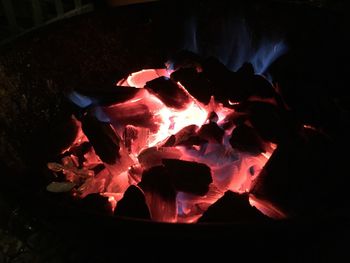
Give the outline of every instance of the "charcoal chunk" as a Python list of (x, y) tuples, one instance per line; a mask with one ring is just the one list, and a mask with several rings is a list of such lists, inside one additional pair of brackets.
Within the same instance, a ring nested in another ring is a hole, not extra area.
[(205, 104), (209, 104), (210, 98), (214, 93), (213, 87), (209, 81), (205, 77), (203, 74), (199, 73), (193, 68), (181, 68), (171, 74), (170, 78), (176, 82), (180, 82), (187, 90), (187, 91), (199, 101)]
[(123, 138), (124, 144), (129, 153), (131, 153), (132, 149), (132, 143), (138, 136), (138, 132), (136, 128), (132, 126), (128, 125), (130, 126), (126, 126), (123, 133)]
[(118, 202), (116, 208), (114, 212), (114, 215), (119, 216), (135, 218), (146, 219), (150, 219), (150, 213), (148, 207), (146, 203), (145, 197), (142, 191), (136, 186), (132, 185), (128, 187), (128, 188), (124, 194), (123, 198)]
[(76, 80), (69, 84), (69, 86), (74, 88), (77, 92), (88, 97), (92, 98), (93, 104), (92, 106), (101, 105), (105, 106), (117, 103), (121, 103), (134, 97), (137, 92), (139, 92), (139, 89), (132, 87), (116, 86), (116, 82), (121, 78), (123, 74), (117, 75), (113, 72), (105, 72), (101, 74), (96, 71), (93, 71)]
[(222, 143), (222, 141), (224, 134), (224, 130), (219, 127), (215, 122), (210, 122), (210, 123), (202, 125), (202, 126), (198, 132), (198, 136), (207, 141), (217, 143)]
[(251, 76), (255, 74), (254, 68), (252, 64), (248, 62), (245, 62), (237, 71), (238, 74), (242, 76)]
[(221, 62), (214, 58), (210, 58), (203, 63), (203, 74), (213, 86), (213, 94), (216, 99), (226, 104), (228, 100), (239, 102), (244, 101), (253, 96), (257, 97), (268, 98), (274, 97), (276, 94), (271, 84), (261, 75), (254, 74), (254, 69), (250, 63), (246, 63), (236, 72), (232, 72), (224, 66)]
[(233, 128), (235, 126), (241, 125), (247, 120), (248, 116), (248, 114), (243, 111), (239, 112), (236, 108), (235, 111), (227, 115), (223, 121), (222, 128), (225, 130)]
[(263, 139), (269, 141), (276, 143), (283, 141), (289, 140), (290, 137), (293, 137), (298, 130), (298, 124), (295, 119), (291, 113), (281, 109), (269, 103), (259, 102), (251, 102), (248, 107), (249, 115), (249, 119), (251, 123), (258, 132)]
[(158, 78), (153, 80), (146, 83), (145, 88), (160, 99), (166, 106), (174, 108), (179, 109), (183, 108), (190, 100), (188, 95), (186, 94), (184, 90), (179, 87), (176, 82), (172, 81), (172, 80), (165, 77), (160, 77)]
[(165, 167), (161, 166), (155, 166), (143, 172), (141, 181), (139, 185), (143, 191), (148, 192), (154, 192), (158, 194), (163, 198), (167, 200), (174, 200), (176, 197), (176, 193), (171, 180), (170, 175), (168, 171)]
[(182, 68), (192, 68), (196, 69), (197, 68), (201, 68), (201, 64), (202, 60), (201, 57), (194, 53), (190, 51), (186, 50), (182, 50), (172, 55), (174, 56), (170, 57), (166, 63), (167, 68), (171, 70), (175, 70), (175, 71)]
[(102, 161), (109, 164), (115, 164), (117, 159), (120, 157), (119, 151), (120, 149), (120, 139), (119, 137), (109, 123), (100, 122), (97, 118), (88, 113), (82, 118), (82, 130), (89, 140), (95, 151)]
[(223, 196), (208, 208), (206, 212), (204, 212), (201, 218), (199, 218), (198, 222), (263, 222), (271, 220), (267, 217), (254, 207), (251, 206), (249, 202), (249, 198), (248, 194), (239, 194), (229, 191), (227, 191)]
[(175, 134), (175, 145), (178, 145), (185, 141), (189, 138), (195, 135), (196, 135), (196, 131), (200, 128), (196, 125), (190, 125), (183, 128)]
[(219, 119), (217, 113), (213, 111), (208, 114), (208, 120), (211, 122), (215, 122), (215, 124), (218, 120)]
[(266, 164), (257, 179), (256, 183), (251, 191), (257, 198), (268, 201), (278, 208), (286, 212), (289, 217), (317, 217), (328, 213), (342, 202), (339, 198), (342, 181), (338, 179), (342, 176), (333, 172), (337, 168), (333, 161), (331, 156), (335, 151), (332, 144), (324, 137), (316, 134), (310, 130), (307, 134), (303, 134), (299, 137), (279, 145)]
[(208, 143), (208, 141), (204, 139), (197, 135), (192, 135), (194, 136), (190, 136), (184, 140), (182, 140), (176, 145), (181, 146), (189, 147), (196, 146), (201, 146)]
[(209, 142), (197, 135), (197, 131), (199, 127), (195, 125), (190, 125), (183, 128), (174, 135), (170, 136), (166, 142), (164, 143), (163, 147), (169, 147), (182, 145), (180, 146), (188, 146), (199, 145)]
[(117, 86), (110, 84), (112, 85), (106, 86), (99, 86), (98, 89), (89, 90), (77, 89), (79, 93), (92, 99), (94, 107), (95, 106), (107, 106), (115, 104), (124, 102), (133, 98), (140, 90), (134, 87), (122, 86)]
[(146, 104), (138, 102), (126, 102), (128, 103), (123, 103), (103, 108), (103, 112), (107, 114), (110, 118), (112, 123), (116, 125), (126, 125), (124, 126), (131, 125), (137, 127), (149, 128), (153, 132), (157, 131), (159, 127), (157, 123), (159, 120), (152, 112)]
[(138, 159), (141, 165), (145, 168), (150, 168), (154, 166), (158, 166), (162, 164), (162, 159), (173, 159), (180, 158), (182, 154), (180, 150), (172, 147), (152, 147), (145, 149), (138, 155)]
[(241, 124), (234, 129), (231, 135), (230, 142), (232, 148), (236, 149), (243, 152), (247, 152), (253, 154), (260, 154), (261, 152), (265, 152), (265, 144), (264, 142), (255, 129), (244, 124)]
[(144, 192), (145, 194), (147, 204), (150, 210), (152, 220), (156, 221), (165, 222), (175, 222), (177, 213), (176, 206), (176, 192), (168, 172), (163, 166), (157, 166), (149, 169), (143, 172), (141, 182), (138, 184)]
[(201, 163), (186, 161), (175, 159), (163, 159), (163, 163), (168, 172), (172, 182), (176, 190), (179, 191), (190, 193), (198, 195), (205, 195), (209, 189), (209, 185), (212, 181), (211, 170), (207, 165)]
[(175, 146), (176, 140), (176, 139), (175, 135), (171, 135), (165, 142), (162, 146), (163, 147), (171, 147)]

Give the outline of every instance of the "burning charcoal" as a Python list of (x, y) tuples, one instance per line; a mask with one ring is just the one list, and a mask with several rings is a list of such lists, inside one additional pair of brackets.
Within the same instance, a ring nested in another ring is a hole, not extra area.
[(87, 137), (92, 145), (96, 153), (101, 159), (104, 162), (110, 164), (115, 164), (117, 159), (120, 157), (119, 151), (120, 147), (119, 144), (121, 139), (117, 135), (114, 130), (109, 123), (105, 123), (101, 122), (94, 117), (87, 113), (82, 120), (82, 129), (84, 133)]
[(210, 123), (202, 125), (202, 126), (198, 132), (198, 136), (210, 142), (218, 143), (222, 143), (222, 141), (224, 134), (224, 130), (223, 130), (214, 122), (210, 122)]
[(113, 214), (111, 203), (108, 200), (108, 198), (96, 193), (92, 194), (90, 194), (80, 200), (78, 204), (82, 209), (88, 211), (92, 211), (93, 213), (111, 215)]
[(257, 198), (268, 201), (291, 217), (306, 216), (316, 216), (320, 214), (327, 214), (330, 209), (339, 203), (338, 196), (338, 180), (329, 175), (334, 175), (334, 167), (331, 156), (333, 152), (331, 145), (324, 137), (318, 135), (312, 134), (305, 134), (301, 137), (289, 141), (279, 145), (265, 166), (257, 179), (256, 183), (251, 191)]
[(227, 191), (220, 199), (210, 206), (206, 212), (199, 218), (198, 222), (264, 222), (270, 219), (267, 217), (254, 207), (251, 206), (249, 202), (249, 198), (248, 194), (239, 194), (229, 191)]
[(123, 198), (118, 202), (116, 208), (114, 212), (114, 215), (119, 216), (135, 218), (146, 219), (151, 219), (150, 214), (148, 207), (146, 203), (145, 197), (143, 193), (137, 186), (131, 185), (129, 187), (124, 194)]
[(103, 109), (104, 111), (116, 125), (125, 125), (123, 126), (132, 125), (138, 127), (148, 128), (152, 131), (157, 131), (159, 127), (156, 123), (158, 120), (150, 110), (148, 106), (138, 101), (139, 102), (128, 102), (114, 105)]
[(211, 122), (215, 122), (215, 124), (218, 120), (218, 115), (213, 111), (209, 113), (208, 116), (208, 120)]
[(187, 91), (199, 101), (205, 104), (208, 104), (212, 95), (214, 94), (214, 91), (211, 84), (210, 83), (202, 74), (198, 74), (196, 70), (193, 68), (181, 68), (171, 74), (171, 79), (175, 81), (176, 82), (180, 82), (187, 90)]
[(175, 135), (171, 135), (162, 146), (163, 147), (171, 147), (175, 146), (176, 140), (176, 139)]
[(260, 154), (261, 152), (265, 152), (265, 147), (264, 142), (255, 129), (244, 124), (243, 124), (236, 127), (231, 134), (230, 143), (232, 147), (233, 148), (243, 152), (247, 152), (253, 154)]
[(204, 139), (197, 135), (196, 135), (188, 137), (186, 140), (183, 140), (181, 141), (176, 145), (181, 146), (189, 147), (196, 146), (201, 146), (208, 143), (208, 141)]
[(91, 144), (88, 142), (84, 142), (78, 145), (74, 145), (69, 149), (68, 154), (73, 154), (78, 157), (81, 156), (82, 156), (86, 153), (91, 149)]
[(85, 160), (85, 159), (84, 155), (88, 152), (89, 152), (92, 146), (89, 142), (84, 142), (80, 144), (72, 146), (63, 156), (72, 154), (78, 158), (78, 159), (79, 166), (83, 166), (82, 165)]
[(240, 112), (236, 111), (229, 114), (225, 117), (224, 122), (222, 126), (224, 130), (227, 130), (232, 128), (235, 126), (241, 125), (247, 120), (248, 116), (248, 114), (244, 112)]
[(249, 104), (250, 122), (258, 132), (263, 139), (271, 142), (278, 143), (283, 140), (287, 140), (296, 133), (298, 127), (296, 122), (289, 112), (284, 111), (269, 103), (257, 102), (252, 102)]
[(163, 147), (169, 147), (182, 145), (183, 146), (187, 146), (200, 145), (208, 142), (202, 138), (199, 137), (196, 132), (199, 128), (198, 126), (194, 125), (190, 125), (185, 127), (178, 132), (174, 135), (170, 136), (166, 142), (164, 143)]
[(161, 165), (162, 163), (162, 159), (171, 158), (180, 158), (182, 154), (178, 149), (171, 147), (151, 147), (144, 150), (138, 155), (138, 159), (141, 165), (145, 168), (149, 168), (155, 166)]
[(126, 149), (128, 149), (128, 152), (131, 153), (132, 149), (132, 142), (137, 139), (138, 133), (137, 129), (134, 127), (129, 125), (125, 127), (123, 135), (123, 139)]
[(119, 85), (128, 85), (132, 87), (141, 88), (145, 86), (147, 82), (159, 77), (164, 76), (168, 76), (169, 74), (167, 70), (165, 69), (144, 69), (137, 72), (132, 73), (125, 79), (118, 82), (122, 84)]
[(84, 89), (77, 89), (78, 94), (83, 94), (81, 95), (86, 96), (91, 99), (93, 106), (107, 106), (112, 105), (117, 103), (121, 103), (133, 98), (140, 90), (136, 88), (132, 87), (124, 86), (116, 86), (112, 83), (108, 86), (104, 86), (100, 85), (96, 88), (88, 90)]
[(160, 77), (151, 81), (147, 82), (145, 88), (159, 98), (166, 106), (174, 108), (179, 109), (183, 108), (190, 100), (188, 96), (183, 89), (182, 89), (174, 82), (172, 80), (165, 77)]
[(228, 100), (237, 102), (244, 101), (253, 96), (265, 98), (270, 98), (275, 96), (275, 92), (272, 86), (265, 78), (260, 75), (254, 75), (254, 69), (250, 63), (246, 63), (236, 72), (229, 71), (222, 63), (215, 59), (208, 59), (203, 65), (203, 73), (208, 80), (214, 85), (214, 97), (220, 101), (225, 102)]
[(186, 141), (191, 137), (196, 135), (196, 131), (200, 128), (196, 125), (190, 125), (183, 128), (175, 134), (175, 141), (174, 146), (182, 144), (182, 142)]
[(46, 187), (47, 191), (54, 193), (57, 193), (68, 192), (72, 190), (74, 188), (75, 184), (70, 182), (52, 182)]
[(165, 199), (169, 199), (170, 200), (174, 198), (176, 194), (168, 171), (165, 167), (161, 166), (155, 166), (143, 172), (141, 181), (139, 184), (142, 190), (149, 192), (155, 192)]
[(166, 62), (166, 66), (168, 70), (173, 70), (175, 71), (181, 68), (189, 68), (200, 69), (201, 67), (201, 61), (202, 59), (196, 54), (190, 51), (185, 50), (181, 50), (181, 51), (177, 53), (173, 56)]
[(207, 165), (201, 163), (185, 161), (181, 160), (173, 159), (164, 159), (162, 162), (168, 171), (176, 190), (178, 191), (190, 193), (198, 195), (205, 195), (209, 189), (209, 185), (212, 181), (211, 170)]
[(93, 170), (95, 175), (99, 174), (99, 173), (105, 169), (105, 165), (102, 163), (100, 163), (98, 164), (91, 169)]
[(176, 219), (176, 192), (167, 169), (162, 166), (157, 166), (149, 169), (143, 172), (141, 182), (138, 184), (145, 193), (146, 201), (150, 210), (151, 214), (152, 220), (158, 221), (169, 222), (174, 222)]
[(136, 184), (140, 182), (142, 177), (143, 169), (141, 166), (142, 165), (133, 165), (129, 168), (128, 173), (129, 178), (128, 182), (130, 183), (134, 183)]

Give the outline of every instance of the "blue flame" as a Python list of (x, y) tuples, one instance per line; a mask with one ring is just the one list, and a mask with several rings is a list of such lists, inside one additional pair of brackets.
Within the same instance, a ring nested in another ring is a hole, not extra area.
[(108, 115), (103, 111), (101, 107), (95, 107), (93, 110), (93, 114), (99, 121), (103, 122), (110, 123), (111, 121)]
[(248, 60), (253, 65), (256, 72), (256, 73), (261, 74), (265, 74), (271, 64), (279, 57), (285, 53), (287, 49), (287, 46), (282, 39), (276, 42), (273, 42), (269, 40), (265, 40), (264, 42), (263, 40), (259, 48), (260, 49), (255, 50)]
[(86, 108), (93, 104), (93, 100), (90, 98), (79, 93), (75, 91), (73, 91), (68, 94), (68, 96), (69, 100), (73, 102), (75, 104), (81, 108)]
[(107, 115), (98, 104), (96, 100), (87, 96), (81, 94), (75, 91), (73, 91), (68, 94), (68, 99), (79, 107), (83, 109), (90, 107), (92, 113), (96, 118), (102, 122), (110, 122), (110, 118)]
[(268, 70), (270, 65), (279, 57), (287, 51), (287, 45), (282, 38), (270, 35), (257, 39), (256, 32), (252, 32), (247, 24), (246, 20), (241, 18), (236, 18), (227, 16), (229, 17), (223, 17), (215, 31), (216, 32), (209, 32), (209, 36), (205, 36), (210, 43), (202, 43), (206, 45), (201, 45), (200, 31), (197, 25), (197, 20), (194, 18), (188, 19), (185, 31), (184, 31), (186, 40), (183, 45), (184, 49), (197, 53), (205, 57), (213, 56), (217, 58), (231, 70), (236, 71), (246, 62), (250, 62), (254, 67), (256, 73), (268, 76)]
[(197, 33), (197, 21), (195, 17), (191, 17), (186, 21), (185, 26), (185, 43), (183, 48), (186, 50), (196, 53), (198, 53)]

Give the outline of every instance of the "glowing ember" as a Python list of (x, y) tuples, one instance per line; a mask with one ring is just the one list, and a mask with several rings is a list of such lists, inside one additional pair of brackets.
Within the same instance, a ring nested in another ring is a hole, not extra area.
[[(114, 210), (130, 185), (137, 185), (144, 195), (152, 217), (154, 221), (195, 223), (206, 210), (229, 190), (238, 193), (248, 193), (277, 145), (264, 141), (265, 150), (254, 154), (233, 148), (230, 143), (231, 133), (238, 126), (230, 121), (239, 118), (243, 115), (217, 101), (212, 97), (206, 106), (192, 96), (180, 82), (172, 82), (172, 92), (179, 92), (170, 97), (158, 89), (148, 88), (149, 82), (160, 77), (165, 84), (169, 80), (170, 74), (166, 69), (148, 69), (133, 73), (126, 79), (120, 81), (117, 85), (132, 86), (140, 89), (133, 98), (124, 102), (106, 106), (99, 106), (87, 114), (95, 113), (95, 117), (104, 124), (98, 129), (112, 135), (91, 141), (92, 136), (99, 136), (92, 132), (85, 135), (80, 121), (76, 120), (78, 131), (76, 139), (70, 147), (63, 152), (62, 164), (49, 163), (49, 168), (57, 172), (63, 171), (67, 180), (77, 185), (75, 194), (83, 198), (89, 194), (99, 193), (108, 198)], [(259, 202), (255, 197), (251, 197), (249, 202), (263, 213), (274, 218), (282, 218), (283, 214), (267, 202)], [(101, 154), (97, 155), (94, 143), (108, 144), (106, 153), (115, 146), (118, 152), (105, 162)], [(203, 181), (204, 172), (197, 171), (206, 171), (209, 181)], [(186, 103), (178, 104), (178, 98), (186, 99)], [(229, 100), (229, 104), (235, 106), (240, 103)], [(187, 162), (163, 161), (176, 159)], [(152, 179), (161, 178), (159, 184)], [(92, 146), (85, 148), (90, 142)], [(145, 170), (148, 176), (145, 180)], [(103, 122), (107, 119), (110, 124)], [(172, 103), (177, 107), (170, 107)], [(167, 175), (171, 179), (164, 179)], [(172, 168), (167, 168), (170, 163)]]

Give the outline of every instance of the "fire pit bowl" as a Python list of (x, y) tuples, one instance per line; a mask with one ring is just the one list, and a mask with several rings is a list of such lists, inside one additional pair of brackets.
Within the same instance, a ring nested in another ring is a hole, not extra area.
[[(318, 240), (317, 252), (327, 246), (327, 235), (334, 237), (336, 233), (347, 232), (349, 211), (346, 202), (346, 158), (342, 153), (348, 146), (348, 97), (345, 92), (347, 74), (346, 67), (347, 42), (344, 31), (345, 23), (341, 12), (307, 5), (272, 2), (268, 5), (259, 3), (237, 4), (194, 1), (186, 4), (157, 2), (120, 7), (112, 9), (102, 8), (89, 13), (58, 22), (21, 37), (12, 43), (2, 47), (0, 58), (0, 122), (3, 127), (0, 134), (1, 146), (0, 150), (2, 178), (1, 191), (10, 203), (19, 207), (36, 220), (55, 227), (55, 232), (69, 233), (73, 240), (92, 247), (99, 240), (125, 242), (123, 247), (128, 247), (130, 240), (142, 240), (147, 237), (162, 240), (201, 240), (212, 241), (218, 239), (240, 239), (232, 242), (242, 248), (241, 236), (244, 240), (254, 239), (254, 247), (262, 250), (269, 246), (281, 247), (279, 240), (297, 241), (297, 233), (309, 236), (296, 247), (302, 249), (304, 244)], [(287, 220), (258, 223), (230, 222), (221, 223), (177, 224), (160, 223), (108, 215), (75, 204), (67, 195), (47, 193), (45, 188), (51, 177), (46, 165), (73, 141), (75, 127), (70, 118), (76, 107), (66, 98), (67, 93), (77, 88), (87, 92), (116, 82), (130, 73), (149, 68), (163, 68), (165, 61), (182, 49), (198, 52), (202, 57), (217, 56), (232, 70), (237, 70), (242, 62), (251, 59), (266, 39), (273, 41), (283, 40), (286, 45), (286, 52), (261, 68), (278, 87), (283, 95), (284, 101), (294, 118), (310, 132), (317, 135), (304, 139), (310, 144), (305, 148), (299, 148), (294, 141), (287, 143), (276, 157), (272, 156), (264, 172), (272, 174), (263, 185), (258, 187), (257, 194), (277, 198), (277, 203), (290, 212), (291, 217)], [(249, 37), (235, 37), (246, 33), (240, 26), (243, 22), (251, 31)], [(283, 258), (291, 251), (288, 246), (276, 253)], [(337, 248), (329, 250), (334, 253), (341, 249)]]

